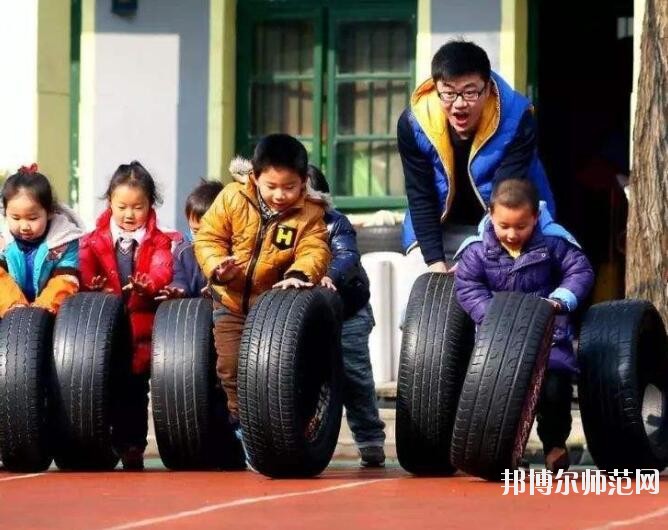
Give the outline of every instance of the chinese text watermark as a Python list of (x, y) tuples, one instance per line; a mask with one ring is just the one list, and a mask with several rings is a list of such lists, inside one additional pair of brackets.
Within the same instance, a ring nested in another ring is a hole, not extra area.
[(503, 495), (537, 494), (544, 495), (558, 494), (565, 495), (573, 494), (592, 495), (626, 495), (639, 494), (644, 491), (654, 495), (659, 494), (659, 471), (655, 469), (623, 470), (614, 469), (611, 473), (596, 469), (587, 469), (580, 472), (566, 472), (559, 470), (556, 474), (546, 469), (528, 470), (522, 468), (515, 470), (504, 470), (503, 475)]

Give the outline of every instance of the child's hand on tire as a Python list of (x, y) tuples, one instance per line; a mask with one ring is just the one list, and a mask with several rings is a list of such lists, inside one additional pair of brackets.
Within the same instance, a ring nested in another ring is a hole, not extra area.
[(304, 281), (297, 278), (289, 278), (278, 282), (272, 286), (275, 288), (279, 288), (284, 290), (290, 288), (308, 288), (313, 287), (313, 283)]
[(175, 287), (167, 286), (159, 290), (158, 294), (155, 298), (156, 301), (161, 301), (169, 299), (185, 298), (185, 293), (184, 289), (179, 288)]
[(323, 277), (320, 283), (320, 285), (328, 289), (335, 291), (337, 290), (333, 281), (330, 277), (326, 276), (324, 277)]

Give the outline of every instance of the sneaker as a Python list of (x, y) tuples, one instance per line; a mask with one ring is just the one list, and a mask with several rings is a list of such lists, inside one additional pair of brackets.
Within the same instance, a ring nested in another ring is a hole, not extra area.
[(130, 446), (120, 454), (124, 471), (140, 471), (144, 469), (144, 459), (143, 461), (144, 451), (142, 448), (135, 446)]
[(570, 460), (568, 450), (564, 447), (554, 447), (549, 451), (545, 457), (545, 468), (555, 474), (560, 469), (564, 471), (568, 470), (570, 465)]
[(257, 471), (251, 464), (245, 444), (243, 438), (242, 430), (240, 426), (239, 426), (234, 429), (234, 434), (237, 439), (240, 443), (242, 448), (245, 460), (246, 466), (249, 470), (257, 473)]
[(381, 446), (367, 446), (359, 449), (361, 460), (361, 466), (367, 468), (374, 468), (383, 467), (385, 462), (385, 457), (384, 448)]

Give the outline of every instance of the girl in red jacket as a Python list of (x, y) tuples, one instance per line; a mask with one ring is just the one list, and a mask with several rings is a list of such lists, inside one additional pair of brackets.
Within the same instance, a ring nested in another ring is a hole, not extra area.
[(171, 239), (158, 229), (154, 204), (161, 202), (153, 178), (138, 161), (119, 166), (112, 178), (105, 194), (109, 206), (97, 220), (95, 230), (82, 238), (80, 249), (80, 265), (83, 288), (89, 291), (101, 291), (123, 296), (129, 314), (133, 346), (132, 371), (118, 399), (118, 409), (115, 415), (113, 433), (114, 445), (126, 470), (143, 470), (143, 454), (147, 444), (149, 375), (152, 326), (157, 305), (154, 299), (158, 292), (170, 283), (172, 275)]

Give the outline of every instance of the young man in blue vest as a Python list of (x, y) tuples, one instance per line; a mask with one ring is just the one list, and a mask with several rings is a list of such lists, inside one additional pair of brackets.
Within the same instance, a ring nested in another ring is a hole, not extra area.
[(494, 182), (505, 177), (528, 178), (533, 181), (550, 211), (554, 216), (554, 201), (546, 175), (537, 155), (536, 142), (536, 127), (530, 100), (511, 88), (497, 73), (491, 71), (489, 59), (485, 51), (474, 43), (460, 40), (447, 42), (432, 58), (432, 77), (417, 87), (412, 96), (410, 105), (399, 118), (397, 130), (398, 144), (405, 176), (405, 185), (409, 206), (403, 226), (404, 251), (419, 250), (424, 261), (432, 272), (446, 272), (450, 260), (463, 240), (469, 235), (477, 233), (476, 226), (485, 213)]

